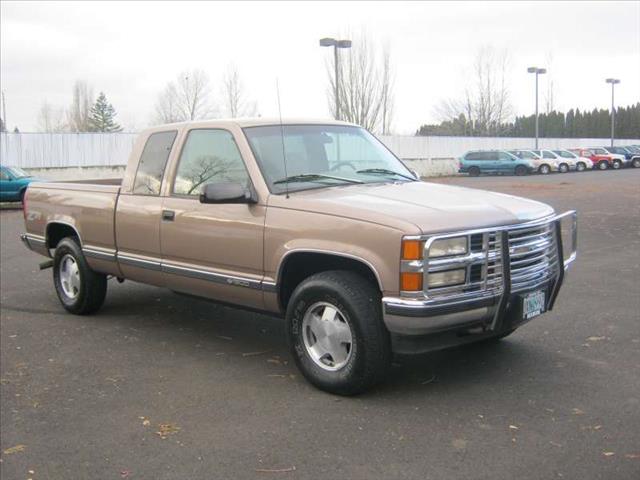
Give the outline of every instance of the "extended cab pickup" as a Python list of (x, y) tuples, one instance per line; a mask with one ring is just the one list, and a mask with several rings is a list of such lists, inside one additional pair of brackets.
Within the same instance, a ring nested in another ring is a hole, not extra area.
[(281, 124), (262, 119), (195, 122), (160, 126), (141, 133), (134, 147), (122, 181), (31, 183), (25, 198), (26, 233), (22, 238), (27, 247), (52, 259), (54, 287), (64, 308), (77, 315), (94, 312), (104, 303), (108, 277), (132, 280), (284, 317), (292, 355), (306, 378), (317, 387), (340, 394), (357, 394), (381, 380), (389, 367), (392, 353), (413, 353), (506, 336), (529, 319), (553, 308), (566, 269), (576, 256), (576, 214), (572, 211), (558, 215), (546, 204), (503, 194), (422, 182), (375, 137), (356, 125), (331, 121), (293, 121)]

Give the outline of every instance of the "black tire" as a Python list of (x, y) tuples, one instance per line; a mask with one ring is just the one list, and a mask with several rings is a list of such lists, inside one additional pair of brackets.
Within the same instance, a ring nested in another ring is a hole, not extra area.
[(576, 166), (576, 170), (579, 172), (582, 172), (586, 170), (586, 164), (583, 162), (578, 162)]
[(518, 165), (517, 167), (516, 165), (514, 172), (516, 176), (523, 176), (527, 174), (527, 169), (526, 167), (522, 165)]
[[(380, 293), (376, 287), (360, 275), (349, 271), (327, 271), (313, 275), (302, 282), (294, 291), (288, 304), (286, 316), (286, 330), (288, 343), (297, 366), (308, 381), (321, 390), (340, 395), (354, 395), (365, 391), (383, 380), (390, 366), (392, 353), (389, 334), (383, 323)], [(342, 323), (348, 325), (351, 335), (346, 362), (338, 369), (330, 371), (320, 365), (321, 361), (313, 358), (309, 348), (305, 345), (305, 338), (315, 338), (305, 326), (305, 316), (313, 311), (319, 305), (327, 305), (337, 310)]]
[(480, 168), (473, 166), (469, 168), (468, 171), (469, 176), (476, 177), (480, 176), (481, 172)]
[(622, 162), (619, 160), (614, 160), (613, 165), (613, 169), (620, 169), (622, 166)]
[[(64, 308), (73, 314), (84, 315), (92, 313), (98, 310), (104, 302), (107, 289), (107, 277), (90, 269), (76, 239), (68, 237), (61, 240), (57, 245), (54, 256), (53, 275), (54, 285), (59, 299)], [(65, 293), (65, 288), (69, 289), (68, 285), (64, 286), (61, 277), (61, 264), (64, 259), (77, 267), (78, 284), (77, 288), (70, 288), (75, 291), (75, 295), (71, 296)], [(73, 260), (66, 260), (69, 256)]]
[(609, 167), (608, 162), (604, 160), (601, 160), (598, 164), (598, 168), (601, 170), (607, 170)]
[(544, 175), (549, 174), (551, 170), (549, 166), (549, 165), (544, 164), (540, 166), (538, 170), (540, 174)]
[(567, 173), (569, 170), (569, 166), (565, 163), (561, 163), (558, 168), (559, 172), (562, 173)]
[(631, 164), (633, 168), (640, 168), (640, 158), (633, 158)]

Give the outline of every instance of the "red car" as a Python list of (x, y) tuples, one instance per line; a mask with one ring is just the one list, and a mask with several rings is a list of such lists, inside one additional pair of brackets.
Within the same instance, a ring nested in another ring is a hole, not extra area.
[(596, 154), (593, 150), (584, 148), (577, 148), (569, 150), (579, 156), (589, 158), (593, 163), (593, 169), (605, 170), (611, 167), (613, 168), (617, 168), (614, 164), (616, 160), (612, 155), (598, 152)]

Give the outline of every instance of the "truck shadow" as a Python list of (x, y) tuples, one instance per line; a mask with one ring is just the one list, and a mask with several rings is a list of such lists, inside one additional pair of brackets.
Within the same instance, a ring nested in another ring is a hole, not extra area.
[[(243, 381), (251, 381), (254, 376), (290, 376), (297, 385), (295, 391), (300, 392), (300, 386), (306, 385), (305, 394), (315, 392), (319, 395), (328, 395), (307, 384), (296, 368), (285, 341), (283, 320), (272, 316), (244, 311), (202, 300), (181, 296), (159, 288), (136, 285), (133, 292), (121, 287), (109, 294), (106, 304), (93, 321), (112, 323), (129, 330), (146, 342), (168, 344), (178, 354), (190, 355), (196, 345), (204, 361), (211, 360), (213, 369), (220, 355), (237, 356), (247, 367), (247, 375)], [(556, 370), (558, 362), (567, 360), (560, 353), (546, 348), (541, 338), (528, 335), (526, 326), (500, 342), (473, 344), (415, 356), (396, 356), (387, 381), (371, 391), (356, 398), (376, 401), (400, 395), (406, 398), (449, 396), (453, 393), (473, 392), (479, 385), (497, 393), (517, 390), (519, 385)]]

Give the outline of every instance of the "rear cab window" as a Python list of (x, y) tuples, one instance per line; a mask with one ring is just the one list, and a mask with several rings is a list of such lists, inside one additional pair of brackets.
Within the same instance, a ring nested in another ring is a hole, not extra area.
[(159, 132), (151, 134), (148, 138), (140, 158), (134, 182), (133, 193), (143, 195), (159, 195), (166, 164), (176, 137), (178, 132), (174, 129), (173, 131)]

